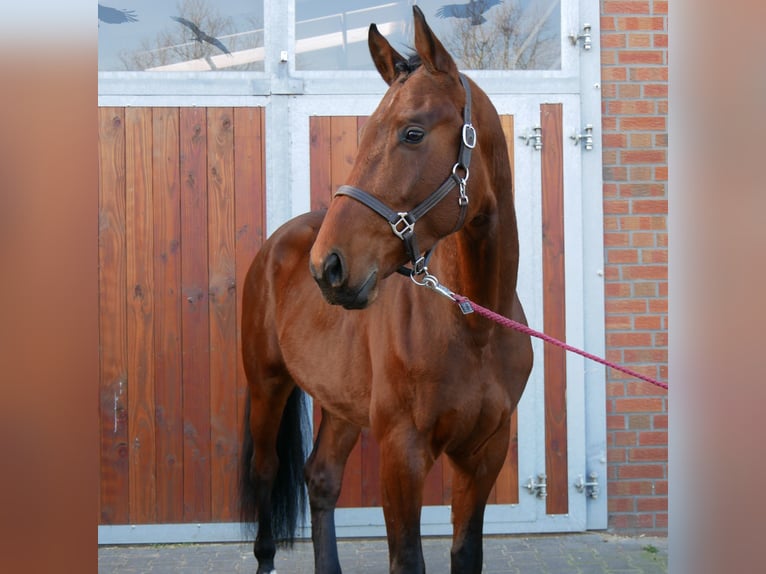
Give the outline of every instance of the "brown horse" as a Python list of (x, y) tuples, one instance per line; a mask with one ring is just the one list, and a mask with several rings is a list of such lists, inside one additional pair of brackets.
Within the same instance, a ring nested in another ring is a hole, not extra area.
[[(243, 456), (243, 519), (259, 521), (254, 550), (261, 574), (273, 571), (276, 543), (291, 543), (303, 499), (303, 479), (308, 487), (316, 573), (340, 572), (335, 535), (334, 512), (346, 460), (363, 427), (369, 427), (380, 448), (381, 498), (386, 523), (391, 573), (425, 572), (420, 537), (423, 480), (439, 455), (446, 454), (453, 471), (451, 572), (460, 574), (481, 572), (483, 516), (488, 496), (507, 454), (510, 420), (531, 371), (532, 353), (528, 336), (500, 328), (480, 316), (462, 314), (454, 302), (412, 282), (435, 284), (435, 277), (471, 299), (519, 321), (526, 321), (517, 295), (518, 241), (507, 147), (496, 110), (484, 92), (462, 75), (415, 5), (415, 56), (403, 58), (371, 24), (368, 40), (372, 59), (389, 88), (365, 126), (348, 184), (339, 188), (327, 212), (315, 212), (290, 220), (270, 237), (254, 260), (244, 284), (242, 337), (244, 362), (249, 383), (249, 424)], [(303, 390), (322, 408), (322, 419), (313, 450), (305, 464)], [(410, 261), (412, 280), (394, 274)]]

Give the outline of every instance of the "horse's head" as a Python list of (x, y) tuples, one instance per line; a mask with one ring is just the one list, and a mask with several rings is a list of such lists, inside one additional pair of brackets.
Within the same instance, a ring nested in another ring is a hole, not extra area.
[(428, 26), (420, 9), (414, 6), (416, 56), (407, 59), (395, 51), (373, 24), (369, 31), (369, 45), (372, 59), (389, 88), (382, 100), (363, 128), (358, 152), (347, 185), (338, 188), (310, 253), (310, 270), (327, 301), (350, 309), (367, 307), (376, 297), (379, 282), (410, 260), (413, 264), (439, 240), (462, 226), (468, 207), (465, 191), (470, 155), (476, 139), (469, 118), (464, 117), (470, 98), (467, 81), (460, 76), (454, 61)]

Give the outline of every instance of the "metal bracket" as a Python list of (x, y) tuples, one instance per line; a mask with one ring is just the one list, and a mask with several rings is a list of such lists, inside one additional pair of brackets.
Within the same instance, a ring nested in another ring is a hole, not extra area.
[(547, 482), (546, 475), (541, 473), (537, 477), (537, 483), (531, 476), (528, 481), (524, 486), (528, 490), (530, 494), (537, 497), (537, 498), (544, 499), (547, 497)]
[(575, 132), (570, 138), (574, 140), (576, 146), (579, 144), (580, 140), (583, 140), (583, 146), (586, 151), (591, 151), (593, 148), (593, 128), (592, 124), (586, 124), (583, 130), (583, 133), (579, 133)]
[(571, 32), (568, 36), (573, 46), (576, 46), (579, 40), (583, 40), (583, 44), (582, 46), (585, 51), (590, 51), (592, 47), (592, 42), (591, 25), (587, 23), (583, 25), (583, 31), (580, 35), (575, 32)]
[(573, 485), (579, 493), (585, 493), (590, 499), (597, 499), (600, 491), (599, 490), (598, 474), (595, 472), (591, 472), (588, 476), (589, 481), (585, 482), (581, 474)]
[(535, 126), (526, 134), (518, 136), (525, 141), (526, 145), (532, 145), (534, 149), (538, 151), (542, 149), (542, 131), (541, 126)]

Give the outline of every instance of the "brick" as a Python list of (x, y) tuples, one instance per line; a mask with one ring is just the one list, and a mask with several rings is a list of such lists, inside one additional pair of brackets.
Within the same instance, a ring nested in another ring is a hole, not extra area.
[(665, 163), (667, 159), (666, 151), (662, 150), (640, 150), (636, 151), (621, 151), (621, 158), (622, 162), (627, 164), (636, 163), (640, 163), (644, 164), (649, 163)]
[(652, 180), (652, 173), (653, 169), (652, 166), (633, 165), (629, 167), (628, 175), (629, 173), (628, 180), (634, 182), (642, 182), (640, 181), (651, 182)]
[(647, 497), (645, 498), (637, 498), (636, 500), (638, 512), (668, 511), (668, 501), (667, 497)]
[(639, 282), (632, 285), (633, 296), (641, 298), (645, 298), (656, 297), (658, 290), (656, 282)]
[(607, 49), (619, 48), (623, 48), (627, 46), (626, 34), (622, 33), (609, 33), (607, 34), (602, 34), (601, 39), (601, 46), (602, 50)]
[(652, 419), (652, 415), (644, 414), (638, 414), (634, 415), (628, 415), (628, 428), (634, 430), (646, 430), (651, 428)]
[(605, 297), (610, 298), (623, 298), (630, 297), (632, 289), (630, 283), (608, 283), (604, 285), (604, 291)]
[(602, 138), (602, 147), (624, 148), (628, 146), (628, 136), (625, 134), (621, 134), (604, 134)]
[(624, 361), (629, 364), (638, 363), (666, 363), (668, 353), (666, 349), (626, 349), (624, 352)]
[(630, 133), (630, 147), (635, 148), (647, 148), (652, 147), (652, 134), (646, 133)]
[[(624, 280), (638, 279), (642, 279), (646, 280), (653, 279), (667, 280), (668, 276), (668, 269), (666, 265), (638, 265), (636, 266), (627, 266), (622, 269), (622, 275)], [(657, 310), (652, 308), (650, 303), (649, 311), (658, 312)], [(666, 309), (662, 312), (667, 312), (667, 307)]]
[(644, 446), (651, 446), (668, 445), (668, 431), (657, 431), (653, 432), (649, 431), (639, 433), (638, 440), (639, 445)]
[(618, 94), (620, 98), (627, 99), (641, 98), (642, 87), (640, 84), (634, 83), (625, 83), (619, 85), (618, 90)]
[(614, 464), (625, 463), (627, 460), (627, 454), (626, 449), (614, 447), (607, 448), (607, 461), (609, 465)]
[(655, 134), (655, 140), (654, 145), (658, 147), (667, 147), (668, 145), (668, 135), (667, 133), (663, 133), (661, 134)]
[(668, 14), (668, 0), (654, 0), (652, 3), (652, 14)]
[(639, 30), (660, 31), (665, 29), (665, 20), (663, 17), (647, 16), (630, 16), (626, 17), (616, 17), (614, 24), (618, 30), (631, 31)]
[(626, 214), (630, 212), (630, 202), (623, 200), (605, 200), (603, 204), (604, 213), (609, 214)]
[(612, 438), (614, 446), (630, 447), (638, 446), (638, 440), (637, 433), (633, 432), (614, 432), (610, 434)]
[(608, 102), (607, 109), (607, 113), (618, 115), (653, 114), (656, 112), (656, 102), (649, 100), (615, 100), (617, 101)]
[(606, 337), (606, 343), (607, 347), (647, 347), (652, 345), (652, 334), (647, 332), (630, 332), (628, 333), (609, 333)]
[(603, 175), (604, 181), (611, 182), (628, 181), (628, 171), (626, 167), (617, 166), (613, 167), (603, 167)]
[(602, 4), (602, 12), (605, 14), (650, 14), (650, 4), (648, 0), (605, 0)]
[(611, 81), (618, 82), (622, 82), (627, 80), (628, 74), (626, 67), (614, 66), (607, 66), (602, 68), (601, 76), (602, 78), (602, 82), (607, 82)]
[(628, 450), (628, 460), (632, 462), (667, 461), (668, 457), (668, 451), (667, 447), (636, 447)]
[[(649, 479), (654, 479), (665, 478), (665, 470), (662, 464), (643, 465), (637, 464), (627, 464), (619, 466), (616, 478), (624, 480)], [(651, 495), (653, 481), (633, 483), (634, 487), (630, 488), (626, 488), (624, 494), (647, 495)]]
[(657, 48), (668, 48), (668, 34), (664, 33), (655, 33), (653, 37), (653, 46)]
[(621, 383), (607, 382), (605, 388), (607, 397), (625, 396), (625, 384)]
[(638, 263), (639, 255), (638, 251), (635, 249), (608, 249), (606, 252), (606, 261), (610, 264)]
[(662, 318), (659, 316), (652, 315), (648, 316), (634, 317), (634, 324), (636, 329), (641, 330), (660, 330), (662, 327)]
[(631, 238), (630, 245), (634, 247), (654, 247), (656, 243), (656, 234), (652, 233), (635, 232), (631, 234)]
[(643, 96), (646, 98), (668, 98), (668, 84), (647, 84), (643, 86)]
[(654, 179), (662, 181), (668, 181), (668, 166), (658, 166), (654, 168), (655, 172)]
[(610, 496), (608, 502), (608, 512), (635, 512), (635, 505), (636, 497), (621, 497), (619, 498)]
[(656, 199), (642, 199), (640, 200), (636, 200), (631, 203), (632, 213), (637, 214), (668, 214), (668, 200)]
[(660, 333), (654, 333), (654, 346), (662, 346), (667, 347), (669, 343), (668, 333), (664, 332)]
[(652, 34), (648, 33), (638, 34), (640, 33), (632, 33), (628, 35), (628, 48), (648, 48), (652, 47)]
[[(657, 299), (655, 300), (649, 300), (649, 311), (652, 313), (659, 313), (668, 314), (668, 299)], [(667, 272), (665, 278), (663, 279), (667, 279)]]
[[(609, 482), (608, 487), (610, 495), (617, 496), (650, 496), (652, 493), (652, 482), (645, 480), (619, 480), (614, 482)], [(618, 469), (618, 479), (622, 479), (629, 478), (629, 476), (623, 476), (623, 472), (631, 475), (630, 466), (638, 466), (636, 465), (621, 465)]]
[(626, 428), (624, 415), (607, 415), (606, 420), (606, 427), (608, 431), (615, 430), (622, 430)]
[(629, 50), (617, 52), (617, 63), (626, 65), (639, 64), (657, 65), (664, 63), (664, 59), (665, 51), (661, 50)]
[(631, 245), (631, 237), (629, 233), (625, 232), (605, 232), (603, 238), (605, 247), (622, 246), (626, 246)]
[(654, 263), (668, 263), (668, 249), (646, 249), (641, 251), (641, 262), (649, 264)]
[(642, 412), (646, 413), (659, 412), (663, 412), (663, 400), (659, 398), (626, 398), (615, 400), (615, 408), (616, 412), (625, 413), (635, 413)]
[(645, 313), (647, 309), (647, 301), (628, 298), (629, 299), (608, 299), (605, 303), (605, 310), (607, 314), (616, 313)]
[(665, 230), (667, 229), (666, 217), (660, 216), (625, 216), (618, 219), (618, 227), (620, 230), (643, 231), (654, 230), (658, 229)]
[(640, 67), (636, 66), (631, 68), (629, 71), (629, 76), (631, 81), (642, 82), (668, 82), (668, 70), (667, 66), (656, 66), (652, 67), (644, 66)]
[(666, 118), (662, 116), (653, 116), (649, 117), (628, 117), (620, 118), (619, 121), (620, 129), (624, 131), (629, 131), (633, 130), (638, 131), (666, 131), (667, 127), (666, 122)]
[(613, 31), (617, 30), (615, 18), (603, 15), (602, 15), (600, 19), (600, 26), (602, 33), (607, 32)]
[(653, 416), (653, 428), (658, 429), (668, 429), (668, 415), (664, 414), (657, 414)]
[(605, 318), (605, 327), (607, 331), (616, 330), (624, 330), (631, 329), (633, 325), (633, 320), (631, 315), (607, 315)]

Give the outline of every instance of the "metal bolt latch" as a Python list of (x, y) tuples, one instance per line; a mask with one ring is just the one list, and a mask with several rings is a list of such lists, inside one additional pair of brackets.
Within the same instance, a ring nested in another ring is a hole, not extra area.
[(582, 46), (585, 51), (590, 51), (592, 47), (592, 42), (591, 25), (587, 23), (583, 25), (583, 30), (581, 34), (577, 34), (576, 32), (572, 32), (569, 34), (569, 38), (573, 46), (576, 46), (578, 41), (580, 40), (584, 41)]
[(587, 124), (584, 128), (582, 133), (575, 132), (570, 138), (575, 141), (575, 145), (578, 145), (581, 140), (583, 141), (583, 146), (586, 151), (591, 151), (593, 148), (593, 128), (592, 124)]
[(599, 490), (598, 474), (595, 472), (591, 472), (588, 476), (588, 482), (584, 481), (583, 477), (580, 475), (574, 485), (577, 491), (581, 493), (585, 493), (590, 499), (597, 499), (600, 491)]
[(526, 145), (533, 145), (534, 149), (538, 151), (542, 149), (542, 131), (541, 126), (535, 126), (526, 134), (518, 136), (525, 141)]
[(537, 482), (531, 476), (524, 486), (525, 486), (531, 495), (538, 497), (536, 498), (545, 499), (547, 496), (547, 482), (546, 475), (541, 473), (537, 477)]

